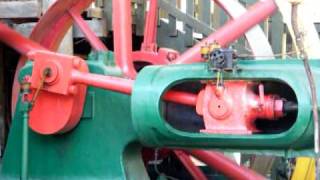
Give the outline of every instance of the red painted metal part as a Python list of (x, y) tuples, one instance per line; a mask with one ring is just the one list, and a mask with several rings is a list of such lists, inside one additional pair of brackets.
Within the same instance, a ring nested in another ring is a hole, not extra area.
[(169, 62), (166, 58), (166, 56), (160, 55), (156, 52), (140, 51), (135, 51), (132, 53), (132, 57), (133, 61), (138, 62), (145, 62), (149, 64), (157, 65), (168, 64)]
[(166, 93), (163, 98), (166, 100), (173, 102), (182, 104), (192, 106), (196, 106), (198, 96), (190, 93), (185, 92), (175, 91), (171, 90)]
[(136, 51), (132, 53), (132, 57), (134, 62), (146, 62), (153, 65), (161, 65), (170, 64), (171, 61), (179, 57), (179, 52), (176, 51), (171, 49), (165, 48), (160, 48), (157, 52), (147, 51), (141, 50), (143, 51)]
[(157, 42), (156, 44), (157, 32), (157, 17), (158, 13), (157, 0), (148, 0), (147, 3), (147, 11), (145, 15), (146, 19), (145, 25), (144, 38), (143, 42), (141, 46), (141, 50), (133, 52), (132, 55), (133, 61), (138, 62), (146, 62), (153, 65), (168, 64), (179, 57), (179, 52), (172, 49), (164, 48), (160, 48), (158, 51)]
[(265, 1), (260, 1), (255, 4), (249, 8), (247, 12), (238, 18), (231, 20), (226, 24), (208, 37), (193, 47), (189, 49), (184, 53), (176, 60), (171, 63), (176, 64), (181, 64), (197, 62), (203, 61), (202, 60), (200, 52), (200, 48), (207, 43), (211, 43), (216, 42), (222, 46), (226, 46), (240, 37), (247, 31), (251, 28), (258, 24), (272, 14), (277, 10), (277, 6), (273, 0), (263, 0)]
[[(74, 83), (76, 83), (88, 85), (105, 89), (119, 92), (127, 94), (131, 94), (133, 85), (134, 84), (134, 80), (126, 79), (117, 77), (109, 76), (103, 76), (95, 74), (86, 73), (78, 72), (73, 72), (72, 76), (73, 82)], [(197, 95), (191, 93), (176, 91), (172, 91), (167, 92), (163, 97), (164, 100), (191, 106), (195, 106), (197, 101)]]
[[(30, 37), (31, 40), (38, 43), (45, 48), (52, 51), (56, 51), (64, 36), (73, 23), (73, 19), (70, 15), (68, 11), (72, 9), (80, 14), (95, 0), (59, 0), (51, 6), (45, 14), (40, 19), (35, 27), (32, 31)], [(18, 79), (18, 74), (20, 69), (25, 65), (27, 58), (24, 56), (20, 58), (17, 66), (13, 85), (12, 92), (12, 102), (11, 104), (12, 114), (14, 114), (19, 93), (20, 89), (20, 85)], [(29, 43), (22, 44), (25, 46), (29, 45)], [(3, 36), (0, 36), (0, 40), (2, 40)], [(16, 51), (21, 51), (19, 49)]]
[(83, 18), (82, 19), (81, 14), (73, 9), (70, 9), (69, 12), (75, 22), (85, 36), (88, 41), (93, 48), (97, 51), (107, 51), (107, 49), (106, 47), (94, 33), (90, 28)]
[[(45, 14), (37, 25), (32, 34), (31, 33), (31, 38), (45, 47), (51, 50), (56, 50), (62, 39), (62, 38), (72, 23), (72, 19), (68, 13), (68, 9), (75, 6), (76, 11), (80, 12), (84, 9), (89, 6), (89, 4), (94, 0), (84, 0), (80, 1), (76, 0), (61, 0), (50, 8), (50, 10)], [(13, 92), (14, 93), (13, 98), (13, 108), (15, 105), (19, 85), (16, 78), (14, 89)], [(26, 59), (22, 58), (19, 64), (17, 72), (23, 65)], [(215, 159), (209, 156), (205, 156), (202, 160), (211, 161)], [(189, 101), (193, 102), (193, 100)], [(263, 12), (264, 10), (260, 11)], [(192, 104), (194, 103), (187, 103)]]
[[(86, 90), (87, 87), (79, 84), (70, 84), (72, 77), (69, 72), (76, 71), (88, 73), (88, 68), (86, 62), (80, 58), (72, 56), (67, 56), (47, 51), (33, 51), (28, 53), (28, 57), (34, 61), (31, 79), (31, 90), (33, 91), (32, 96), (35, 96), (35, 91), (39, 88), (41, 88), (41, 83), (43, 78), (45, 83), (37, 97), (37, 98), (30, 112), (29, 127), (34, 131), (46, 135), (62, 133), (66, 132), (74, 128), (80, 120), (85, 102)], [(43, 73), (46, 69), (50, 69), (50, 76), (44, 78)]]
[(259, 118), (270, 120), (275, 120), (283, 116), (283, 100), (274, 95), (264, 95), (263, 84), (259, 85), (259, 95), (256, 95), (253, 90), (256, 84), (246, 81), (232, 81), (224, 83), (224, 87), (217, 87), (215, 84), (206, 86), (205, 89), (201, 90), (199, 94), (196, 108), (197, 114), (204, 116), (205, 129), (201, 130), (201, 132), (219, 134), (251, 134), (259, 131), (256, 127), (254, 121)]
[(119, 92), (127, 94), (131, 94), (132, 89), (134, 81), (129, 79), (122, 78), (110, 76), (104, 76), (96, 74), (92, 74), (79, 72), (73, 72), (72, 77), (73, 83), (80, 84), (88, 85), (101, 88)]
[(157, 50), (156, 36), (157, 32), (157, 19), (158, 9), (157, 4), (158, 6), (158, 0), (147, 0), (147, 4), (146, 13), (145, 17), (146, 17), (144, 33), (144, 40), (141, 46), (141, 48), (143, 51), (147, 51), (156, 52)]
[(226, 157), (222, 154), (218, 152), (199, 150), (192, 150), (188, 151), (185, 151), (206, 164), (212, 168), (223, 174), (229, 178), (231, 179), (244, 180), (260, 180), (267, 179), (262, 176), (249, 169), (242, 166), (237, 165), (236, 163)]
[(133, 65), (132, 54), (132, 24), (131, 5), (131, 1), (125, 0), (115, 0), (113, 1), (112, 2), (113, 12), (112, 16), (113, 20), (114, 44), (114, 48), (116, 63), (122, 70), (125, 76), (132, 79), (136, 76), (136, 72)]
[(183, 151), (179, 150), (174, 150), (175, 155), (176, 155), (188, 171), (190, 173), (194, 180), (207, 180), (207, 178), (201, 170), (193, 163), (188, 154)]
[[(29, 59), (34, 61), (34, 66), (32, 76), (32, 88), (35, 89), (40, 87), (41, 75), (45, 68), (49, 68), (52, 73), (50, 77), (46, 79), (46, 86), (40, 94), (38, 100), (41, 101), (41, 106), (35, 105), (32, 111), (33, 114), (30, 120), (36, 127), (32, 126), (31, 128), (37, 132), (43, 134), (52, 134), (61, 133), (71, 129), (71, 127), (74, 127), (79, 120), (82, 113), (82, 109), (84, 105), (85, 91), (85, 87), (78, 84), (91, 85), (97, 87), (120, 92), (130, 94), (132, 90), (133, 80), (93, 74), (88, 73), (88, 68), (86, 64), (82, 59), (72, 56), (62, 55), (41, 49), (40, 52), (29, 47), (30, 43), (37, 48), (42, 46), (22, 36), (4, 25), (3, 26), (5, 27), (0, 29), (0, 35), (5, 35), (9, 37), (15, 37), (23, 42), (18, 48), (26, 50), (25, 54)], [(168, 96), (164, 95), (164, 99), (174, 102), (181, 103), (181, 102), (189, 105), (195, 103), (196, 95), (185, 93), (171, 92)], [(60, 119), (60, 118), (64, 119), (53, 127), (46, 126), (53, 123), (51, 122), (55, 119)], [(48, 116), (47, 110), (53, 111), (51, 118), (45, 118), (49, 121), (36, 117)], [(15, 47), (16, 41), (3, 41), (10, 46)], [(61, 113), (57, 113), (58, 109), (63, 107), (69, 112)], [(62, 105), (57, 106), (61, 101), (66, 102)]]
[[(88, 68), (86, 64), (82, 59), (71, 56), (65, 56), (50, 52), (37, 43), (25, 38), (5, 25), (0, 23), (0, 36), (4, 43), (14, 48), (19, 52), (34, 61), (34, 66), (31, 79), (31, 88), (34, 90), (41, 87), (39, 83), (43, 77), (41, 75), (45, 68), (50, 68), (51, 72), (51, 76), (46, 79), (46, 83), (51, 85), (49, 86), (45, 86), (43, 91), (39, 95), (30, 113), (30, 118), (29, 125), (33, 130), (42, 134), (53, 134), (65, 132), (73, 128), (78, 122), (81, 116), (85, 98), (86, 90), (86, 86), (76, 85), (70, 87), (68, 81), (71, 77), (68, 78), (68, 72), (75, 68), (79, 71), (84, 72), (88, 72)], [(70, 88), (75, 88), (78, 90), (71, 94), (68, 93)], [(77, 62), (75, 67), (74, 62)]]

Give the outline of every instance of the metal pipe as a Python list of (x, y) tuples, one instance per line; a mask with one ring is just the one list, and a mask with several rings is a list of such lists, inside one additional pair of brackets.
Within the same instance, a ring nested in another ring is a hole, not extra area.
[(23, 180), (27, 180), (28, 178), (28, 157), (29, 153), (28, 152), (29, 148), (28, 147), (29, 143), (28, 141), (29, 137), (28, 126), (29, 115), (30, 107), (30, 102), (28, 97), (30, 93), (30, 87), (29, 78), (25, 78), (22, 83), (21, 90), (21, 97), (22, 103), (21, 107), (22, 117), (22, 127), (21, 154), (21, 179)]
[(237, 165), (236, 163), (226, 157), (222, 154), (218, 152), (201, 150), (191, 150), (189, 151), (185, 151), (201, 161), (205, 163), (212, 168), (223, 174), (229, 178), (232, 179), (255, 180), (258, 180), (267, 179), (262, 176), (251, 170), (242, 166)]
[(129, 0), (113, 0), (112, 3), (112, 9), (113, 13), (112, 15), (113, 21), (114, 43), (114, 51), (115, 55), (116, 63), (122, 70), (125, 76), (133, 79), (135, 77), (136, 73), (136, 72), (133, 65), (132, 56), (132, 24), (131, 5), (131, 1)]
[(185, 92), (169, 90), (166, 94), (164, 94), (163, 98), (168, 101), (177, 103), (192, 106), (196, 106), (198, 96), (194, 94)]
[[(78, 72), (80, 71), (77, 71), (73, 72), (72, 77), (73, 83), (77, 83), (81, 84), (88, 85), (100, 88), (119, 92), (127, 94), (131, 94), (134, 82), (134, 80), (126, 79), (117, 77), (101, 75), (88, 73)], [(190, 93), (174, 91), (168, 91), (163, 97), (163, 99), (171, 102), (178, 103), (191, 106), (195, 106), (196, 104), (197, 99), (197, 95)]]
[(134, 81), (133, 80), (116, 77), (111, 76), (107, 76), (95, 74), (79, 72), (80, 71), (76, 71), (72, 73), (72, 77), (73, 83), (77, 83), (86, 85), (90, 85), (96, 87), (105, 89), (119, 92), (127, 94), (131, 94)]
[(29, 113), (27, 110), (23, 112), (23, 118), (22, 141), (21, 161), (21, 179), (23, 180), (27, 180), (28, 178), (28, 148), (28, 135), (29, 137), (28, 131), (28, 127)]
[(231, 20), (226, 24), (208, 37), (203, 40), (199, 43), (185, 52), (176, 60), (171, 63), (176, 64), (181, 64), (197, 62), (201, 62), (202, 60), (200, 52), (200, 48), (207, 43), (211, 43), (216, 42), (223, 46), (227, 46), (234, 41), (240, 37), (251, 28), (258, 24), (274, 13), (276, 11), (277, 7), (273, 0), (263, 0), (265, 1), (260, 1), (256, 3), (248, 9), (248, 11), (239, 17), (233, 20)]

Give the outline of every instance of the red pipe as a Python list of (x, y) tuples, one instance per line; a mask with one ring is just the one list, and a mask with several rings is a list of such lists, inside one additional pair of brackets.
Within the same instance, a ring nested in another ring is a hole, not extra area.
[(175, 155), (176, 155), (188, 171), (190, 173), (194, 180), (207, 180), (207, 178), (201, 170), (196, 166), (194, 164), (190, 158), (189, 155), (184, 152), (180, 150), (174, 150)]
[(127, 94), (131, 94), (134, 81), (133, 80), (116, 77), (111, 76), (107, 76), (95, 74), (79, 72), (80, 71), (76, 71), (72, 73), (72, 77), (73, 83), (77, 83), (86, 85), (90, 85), (96, 87), (105, 89), (119, 92)]
[[(134, 80), (126, 79), (117, 77), (100, 75), (96, 74), (86, 73), (75, 71), (72, 75), (73, 83), (77, 83), (82, 84), (89, 85), (100, 88), (119, 92), (127, 94), (131, 94), (132, 93), (132, 89), (134, 82)], [(191, 106), (195, 106), (196, 105), (197, 95), (190, 93), (174, 91), (169, 91), (164, 95), (163, 99), (172, 102)]]
[(46, 49), (37, 43), (34, 42), (24, 37), (17, 32), (8, 27), (7, 25), (0, 23), (0, 41), (6, 44), (20, 53), (20, 54), (25, 55), (32, 51), (46, 50), (48, 49)]
[(75, 22), (76, 24), (80, 29), (82, 33), (83, 33), (90, 44), (96, 51), (107, 51), (107, 49), (106, 47), (100, 40), (93, 32), (88, 25), (81, 16), (80, 14), (73, 9), (71, 9), (70, 8), (69, 13)]
[(197, 95), (195, 95), (191, 93), (176, 91), (171, 90), (166, 93), (163, 98), (166, 100), (177, 103), (192, 106), (196, 106), (197, 100)]
[(264, 20), (271, 15), (277, 10), (277, 6), (273, 0), (263, 0), (265, 1), (260, 1), (256, 3), (248, 9), (248, 11), (239, 17), (233, 20), (231, 20), (226, 24), (208, 37), (193, 47), (189, 49), (184, 53), (176, 60), (171, 63), (176, 64), (181, 64), (197, 62), (201, 62), (202, 60), (200, 53), (200, 48), (207, 43), (212, 43), (216, 41), (218, 43), (222, 46), (226, 46), (240, 37), (250, 29)]
[(158, 9), (157, 4), (158, 6), (158, 0), (148, 0), (147, 3), (147, 11), (145, 17), (146, 17), (144, 33), (144, 41), (143, 41), (141, 49), (147, 51), (155, 51), (157, 50), (156, 43), (157, 25), (157, 17)]
[(242, 166), (237, 165), (236, 163), (226, 157), (222, 154), (217, 152), (201, 150), (193, 150), (189, 151), (185, 151), (201, 161), (205, 163), (212, 168), (223, 174), (229, 178), (231, 179), (246, 180), (258, 180), (267, 179), (262, 176), (251, 170)]
[(121, 69), (126, 77), (132, 78), (133, 80), (134, 76), (135, 78), (136, 72), (133, 65), (132, 56), (132, 28), (131, 1), (129, 0), (114, 0), (112, 1), (113, 21), (114, 43), (114, 51), (115, 55), (116, 63)]

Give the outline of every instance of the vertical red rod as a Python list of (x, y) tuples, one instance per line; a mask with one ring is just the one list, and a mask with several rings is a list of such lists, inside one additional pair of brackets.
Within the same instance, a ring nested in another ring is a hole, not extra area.
[(202, 61), (200, 53), (200, 48), (207, 43), (212, 43), (216, 41), (218, 43), (222, 46), (226, 46), (240, 37), (246, 32), (250, 29), (264, 20), (275, 12), (277, 8), (276, 3), (272, 0), (264, 0), (256, 3), (248, 9), (248, 11), (241, 16), (235, 19), (230, 21), (222, 27), (205, 39), (193, 47), (188, 50), (184, 53), (176, 60), (171, 63), (176, 64), (180, 64), (198, 62)]
[(251, 170), (242, 166), (240, 166), (220, 153), (211, 151), (199, 150), (192, 150), (187, 152), (188, 153), (189, 153), (196, 158), (205, 163), (212, 168), (223, 174), (229, 178), (231, 179), (248, 180), (258, 180), (267, 179), (262, 176)]
[(81, 31), (85, 36), (86, 38), (89, 42), (92, 47), (97, 51), (107, 51), (107, 49), (106, 47), (101, 41), (94, 33), (90, 28), (88, 25), (81, 16), (80, 14), (72, 9), (71, 10), (70, 8), (69, 13), (75, 22), (78, 27), (79, 27)]
[(158, 0), (148, 0), (147, 3), (147, 5), (145, 17), (146, 17), (144, 33), (144, 41), (143, 41), (141, 49), (147, 51), (151, 51), (155, 52), (157, 49), (156, 41), (157, 29), (157, 18), (158, 10), (157, 3), (158, 5)]
[(194, 180), (207, 180), (207, 178), (201, 170), (196, 166), (195, 165), (190, 158), (189, 155), (184, 152), (180, 150), (174, 150), (175, 155), (176, 155), (188, 171), (190, 173)]
[(112, 9), (113, 13), (112, 17), (113, 21), (114, 43), (114, 49), (115, 57), (117, 65), (119, 65), (123, 72), (125, 76), (130, 78), (134, 78), (136, 74), (133, 64), (132, 59), (132, 24), (131, 5), (131, 1), (129, 0), (113, 0), (112, 3)]

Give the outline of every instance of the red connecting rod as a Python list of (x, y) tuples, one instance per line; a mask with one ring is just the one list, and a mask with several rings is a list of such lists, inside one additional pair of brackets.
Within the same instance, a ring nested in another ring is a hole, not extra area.
[[(118, 77), (106, 76), (96, 74), (84, 73), (80, 72), (76, 71), (78, 72), (72, 74), (72, 78), (74, 83), (76, 83), (83, 84), (110, 90), (119, 92), (127, 94), (131, 94), (134, 82), (134, 80), (121, 78)], [(189, 93), (183, 92), (173, 91), (171, 90), (166, 93), (163, 98), (168, 101), (187, 105), (194, 106), (196, 105), (197, 97), (197, 95)]]

